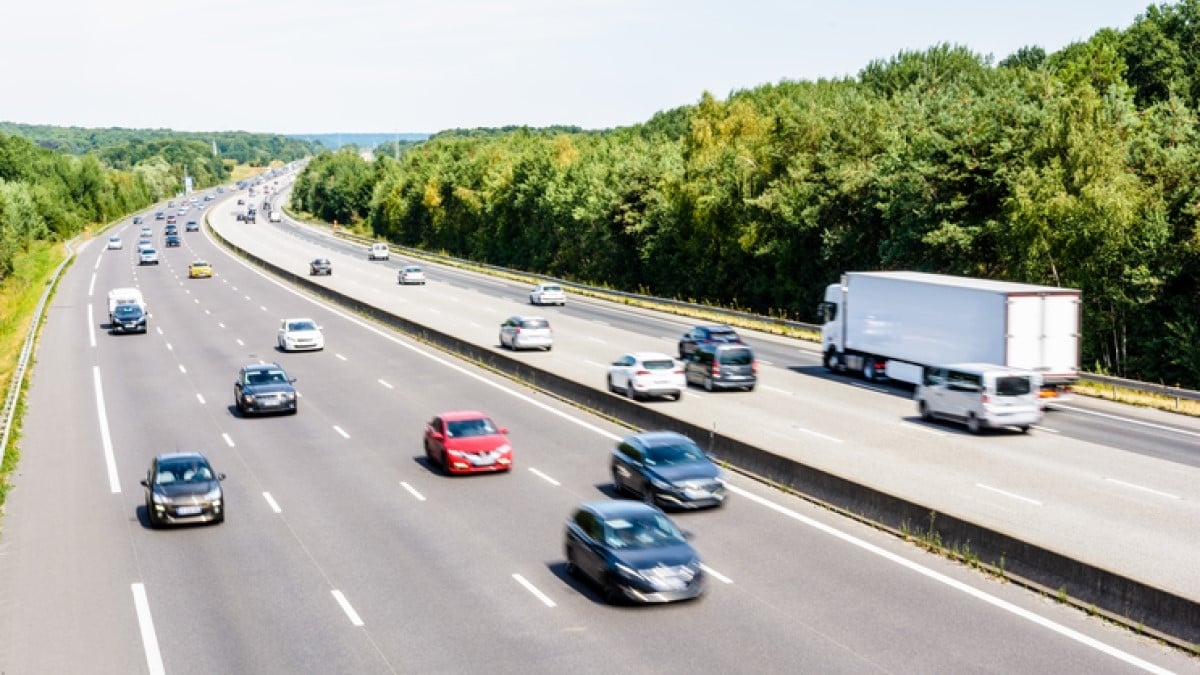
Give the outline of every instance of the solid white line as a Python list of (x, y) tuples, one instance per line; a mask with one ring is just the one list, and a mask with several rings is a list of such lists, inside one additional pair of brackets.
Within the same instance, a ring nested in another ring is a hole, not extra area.
[(97, 275), (93, 273), (89, 284), (88, 293), (89, 298), (94, 295), (94, 287), (96, 280)]
[(593, 319), (592, 322), (598, 325), (604, 326), (608, 326), (612, 325), (609, 322), (601, 320), (597, 320)]
[(794, 392), (787, 390), (782, 389), (767, 385), (763, 385), (762, 388), (768, 390), (784, 395), (790, 396), (794, 394)]
[(262, 494), (264, 498), (267, 502), (271, 509), (276, 513), (281, 513), (281, 509), (276, 501), (273, 497), (269, 492), (263, 492)]
[(346, 439), (349, 439), (350, 437), (340, 426), (334, 425), (332, 427), (335, 431)]
[(105, 403), (102, 388), (100, 370), (99, 366), (93, 366), (94, 386), (101, 437), (109, 480), (111, 492), (115, 494), (121, 492), (107, 417)]
[(178, 367), (181, 373), (186, 374), (186, 369), (184, 365), (180, 364), (179, 363)]
[(1061, 433), (1058, 430), (1049, 428), (1048, 427), (1044, 427), (1040, 425), (1032, 425), (1032, 428), (1041, 432), (1048, 433), (1057, 434)]
[(347, 359), (345, 356), (339, 353), (335, 353), (336, 358), (340, 359), (338, 360), (346, 361)]
[(705, 564), (701, 563), (701, 567), (705, 572), (707, 574), (726, 584), (731, 584), (733, 583), (731, 579), (717, 572)]
[(603, 368), (607, 368), (608, 365), (592, 361), (588, 359), (584, 359), (584, 363), (597, 367)]
[(594, 342), (601, 344), (605, 344), (607, 342), (606, 341), (589, 335), (588, 340)]
[(87, 324), (90, 344), (93, 348), (97, 346), (95, 331), (95, 325), (93, 311), (93, 307), (90, 303), (87, 308)]
[(1023, 501), (1038, 506), (1043, 506), (1042, 502), (1026, 497), (997, 488), (980, 483), (976, 483), (974, 486), (1018, 500)]
[(402, 480), (399, 484), (417, 499), (417, 500), (421, 501), (425, 501), (426, 499), (423, 495), (410, 485)]
[(377, 382), (383, 386), (389, 389), (394, 389), (394, 386), (382, 379), (378, 379)]
[(152, 675), (163, 675), (165, 671), (147, 598), (143, 583), (133, 583), (131, 585), (140, 632), (149, 671)]
[(338, 590), (331, 590), (333, 596), (355, 627), (360, 627), (364, 625), (363, 621), (350, 605), (342, 593)]
[(757, 361), (758, 365), (765, 366), (774, 366), (773, 362), (765, 360), (760, 359)]
[(1138, 668), (1158, 674), (1169, 675), (1169, 671), (1109, 645), (957, 580), (828, 525), (824, 524), (735, 486), (727, 484), (727, 489), (780, 514), (798, 521), (838, 539), (984, 602)]
[(535, 468), (529, 467), (530, 472), (546, 481), (555, 486), (560, 486), (561, 483)]
[(226, 443), (228, 447), (235, 447), (234, 441), (231, 438), (227, 433), (222, 433), (222, 438)]
[(801, 427), (793, 425), (793, 428), (798, 431), (836, 443), (843, 443), (844, 441), (840, 439), (817, 432)]
[(904, 421), (901, 421), (900, 424), (905, 427), (933, 435), (940, 436), (945, 436), (945, 433), (937, 430), (920, 425)]
[(1106, 478), (1103, 480), (1126, 487), (1143, 491), (1174, 500), (1180, 500), (1181, 497), (1173, 494), (1146, 487), (1112, 478)]
[(889, 393), (888, 390), (883, 388), (859, 383), (852, 383), (851, 384), (856, 387), (880, 393)]
[(1196, 432), (1130, 418), (1123, 417), (1059, 404), (1052, 404), (1054, 408), (1066, 410), (1083, 414), (1095, 416), (1127, 423), (1196, 437), (1200, 437), (1200, 432)]
[(196, 397), (200, 404), (205, 404), (206, 402), (202, 394), (198, 393), (197, 392)]
[(557, 604), (545, 594), (534, 586), (520, 574), (515, 573), (511, 577), (514, 579), (536, 597), (544, 604), (548, 607), (553, 608)]
[(101, 256), (99, 257), (98, 257), (94, 266), (94, 270), (98, 270), (99, 267), (103, 258)]

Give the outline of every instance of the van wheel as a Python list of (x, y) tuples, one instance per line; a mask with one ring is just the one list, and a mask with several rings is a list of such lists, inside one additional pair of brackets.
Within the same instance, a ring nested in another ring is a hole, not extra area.
[(933, 416), (929, 409), (928, 405), (926, 401), (923, 400), (919, 402), (919, 412), (922, 419), (926, 421), (931, 421), (933, 418)]
[(877, 374), (876, 365), (873, 358), (869, 358), (864, 364), (862, 370), (863, 378), (868, 381), (875, 381)]
[(1027, 435), (1030, 430), (1030, 426), (1028, 425), (1021, 425), (1019, 428), (1021, 432), (1022, 433)]
[(607, 388), (610, 393), (616, 393), (616, 388), (613, 383), (611, 375), (607, 379)]
[(713, 392), (713, 381), (711, 376), (706, 376), (703, 383), (704, 389), (709, 392)]
[(970, 413), (967, 420), (967, 427), (971, 434), (980, 434), (982, 427), (979, 418), (974, 413)]
[(625, 392), (629, 399), (633, 401), (638, 401), (639, 397), (637, 393), (631, 380), (626, 380)]

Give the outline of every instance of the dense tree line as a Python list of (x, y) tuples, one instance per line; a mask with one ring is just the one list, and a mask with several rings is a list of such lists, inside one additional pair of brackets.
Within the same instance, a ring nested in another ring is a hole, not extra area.
[(360, 222), (395, 241), (497, 264), (663, 295), (721, 303), (810, 320), (823, 288), (846, 270), (909, 269), (1075, 287), (1084, 290), (1084, 367), (1151, 380), (1200, 386), (1200, 126), (1196, 117), (1200, 91), (1200, 0), (1151, 7), (1125, 31), (1106, 30), (1051, 55), (1030, 46), (995, 64), (963, 47), (944, 45), (871, 63), (852, 79), (778, 83), (732, 94), (724, 102), (705, 94), (697, 104), (660, 113), (644, 124), (597, 133), (529, 129), (435, 136), (395, 161), (385, 156), (370, 164), (349, 153), (320, 155), (297, 182), (295, 204), (328, 219)]

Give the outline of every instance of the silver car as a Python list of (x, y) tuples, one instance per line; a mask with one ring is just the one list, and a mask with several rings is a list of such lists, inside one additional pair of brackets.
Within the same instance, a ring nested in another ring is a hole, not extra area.
[(529, 300), (530, 304), (539, 305), (551, 304), (560, 305), (565, 305), (565, 293), (560, 285), (552, 283), (539, 284), (529, 293)]
[(548, 321), (543, 317), (517, 316), (510, 317), (500, 325), (499, 338), (500, 345), (508, 347), (514, 350), (537, 348), (541, 348), (548, 351), (552, 349), (553, 341), (553, 332)]
[(151, 264), (155, 265), (159, 265), (159, 257), (157, 251), (153, 248), (149, 247), (139, 248), (139, 265), (147, 265)]

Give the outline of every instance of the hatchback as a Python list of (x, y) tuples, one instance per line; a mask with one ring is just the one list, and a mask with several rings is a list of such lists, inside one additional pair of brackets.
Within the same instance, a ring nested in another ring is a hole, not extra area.
[(626, 353), (610, 365), (607, 377), (607, 387), (610, 392), (622, 391), (630, 398), (636, 400), (644, 397), (669, 396), (678, 401), (687, 385), (682, 365), (666, 354), (650, 352)]
[(614, 486), (618, 493), (629, 492), (639, 495), (645, 503), (684, 508), (696, 508), (722, 505), (726, 496), (725, 483), (717, 466), (693, 440), (679, 433), (667, 431), (655, 431), (635, 434), (625, 437), (613, 450), (610, 467)]
[(757, 384), (757, 365), (752, 349), (742, 344), (709, 343), (698, 345), (685, 362), (685, 376), (688, 383), (702, 385), (708, 392), (717, 389), (743, 389), (751, 392)]
[(400, 285), (415, 284), (424, 285), (426, 282), (426, 277), (423, 271), (419, 266), (405, 266), (398, 272), (398, 281)]
[(310, 263), (310, 275), (332, 275), (332, 266), (331, 261), (327, 258), (315, 258)]
[(224, 473), (217, 473), (203, 454), (196, 452), (180, 452), (160, 455), (154, 458), (145, 478), (140, 481), (145, 490), (145, 505), (148, 521), (153, 528), (169, 524), (200, 523), (208, 522), (219, 523), (224, 521), (226, 512), (221, 483), (225, 478)]
[(441, 467), (446, 472), (452, 474), (511, 471), (513, 460), (512, 448), (507, 437), (508, 429), (497, 425), (484, 413), (476, 411), (450, 411), (433, 417), (425, 426), (423, 442), (426, 460)]
[(551, 304), (560, 305), (565, 305), (565, 294), (560, 284), (546, 283), (544, 284), (539, 284), (529, 293), (529, 300), (530, 304), (539, 305)]
[(716, 343), (730, 343), (741, 344), (742, 340), (733, 328), (726, 326), (697, 326), (684, 334), (678, 342), (678, 355), (681, 360), (686, 358), (695, 350), (698, 345)]
[(548, 321), (543, 317), (517, 316), (510, 317), (500, 325), (499, 340), (501, 346), (506, 346), (513, 350), (533, 348), (541, 348), (547, 351), (551, 350), (553, 345), (553, 332)]

